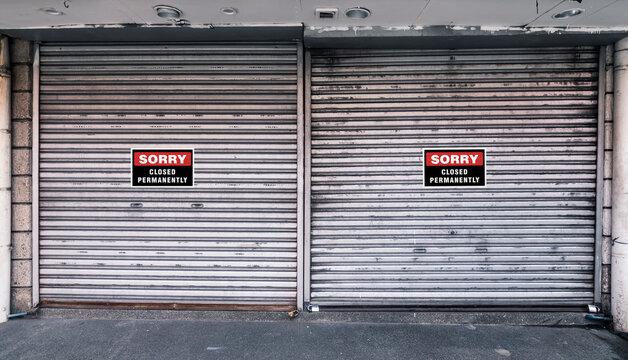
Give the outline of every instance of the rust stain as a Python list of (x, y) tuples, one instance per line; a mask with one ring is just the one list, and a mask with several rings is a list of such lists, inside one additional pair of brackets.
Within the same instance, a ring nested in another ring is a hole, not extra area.
[(259, 305), (237, 304), (199, 304), (177, 303), (129, 303), (102, 301), (66, 301), (44, 300), (39, 305), (43, 308), (68, 308), (72, 309), (85, 308), (101, 309), (105, 308), (112, 309), (154, 310), (200, 310), (253, 311), (289, 311), (294, 310), (295, 305)]

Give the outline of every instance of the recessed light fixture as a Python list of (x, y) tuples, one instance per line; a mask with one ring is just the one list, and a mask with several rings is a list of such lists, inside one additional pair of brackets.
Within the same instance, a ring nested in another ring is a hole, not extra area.
[(345, 10), (345, 16), (352, 19), (362, 19), (366, 18), (371, 15), (371, 13), (368, 9), (360, 7), (353, 7), (355, 8), (350, 8)]
[(585, 9), (579, 8), (573, 8), (571, 9), (565, 10), (557, 13), (552, 16), (555, 19), (565, 19), (577, 16), (581, 14), (585, 11)]
[(180, 18), (182, 14), (181, 10), (178, 9), (174, 7), (167, 5), (158, 5), (153, 7), (159, 17), (166, 19), (173, 20), (179, 19)]
[(54, 8), (40, 8), (39, 10), (48, 15), (59, 16), (65, 15), (65, 13)]
[(225, 8), (221, 8), (221, 12), (226, 15), (235, 15), (238, 13), (238, 9), (233, 7), (223, 7)]

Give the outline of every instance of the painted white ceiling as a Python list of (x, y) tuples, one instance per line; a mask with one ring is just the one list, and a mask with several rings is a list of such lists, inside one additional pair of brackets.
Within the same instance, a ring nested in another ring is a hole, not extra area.
[[(0, 29), (18, 29), (56, 27), (79, 27), (83, 25), (112, 25), (123, 24), (156, 25), (170, 23), (158, 17), (152, 9), (154, 5), (165, 4), (177, 7), (183, 12), (182, 18), (188, 20), (192, 26), (209, 24), (218, 25), (305, 24), (305, 26), (325, 27), (368, 26), (427, 26), (434, 25), (467, 26), (532, 26), (622, 28), (628, 27), (628, 0), (405, 0), (20, 0), (0, 0)], [(344, 17), (344, 10), (356, 6), (367, 8), (373, 13), (367, 19), (357, 20)], [(570, 19), (558, 20), (551, 18), (554, 13), (571, 8), (584, 8), (584, 14)], [(335, 19), (317, 19), (316, 8), (337, 8), (340, 15)], [(61, 16), (53, 16), (39, 11), (43, 8), (54, 8), (66, 14)], [(224, 7), (238, 8), (238, 14), (231, 16), (222, 14), (220, 9)]]

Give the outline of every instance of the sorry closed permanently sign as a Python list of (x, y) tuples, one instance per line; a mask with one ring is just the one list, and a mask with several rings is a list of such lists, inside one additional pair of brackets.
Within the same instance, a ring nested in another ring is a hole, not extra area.
[(179, 150), (181, 149), (132, 149), (132, 186), (165, 186), (170, 187), (193, 186), (194, 182), (194, 171), (193, 167), (194, 161), (193, 157), (194, 153), (193, 149)]
[(481, 187), (486, 185), (486, 168), (485, 149), (424, 149), (423, 183), (425, 187)]

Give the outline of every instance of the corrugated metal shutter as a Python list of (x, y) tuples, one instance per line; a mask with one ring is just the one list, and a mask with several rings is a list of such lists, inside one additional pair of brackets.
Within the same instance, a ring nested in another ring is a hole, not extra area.
[[(312, 52), (311, 87), (312, 130), (311, 235), (311, 304), (327, 305), (571, 305), (593, 303), (596, 161), (598, 49), (592, 48), (540, 48), (532, 49), (460, 50), (324, 50)], [(422, 148), (487, 148), (487, 187), (474, 189), (427, 189), (422, 186)]]
[[(41, 46), (40, 119), (40, 280), (42, 301), (108, 301), (144, 303), (295, 305), (297, 281), (297, 46), (293, 44), (219, 44), (127, 45), (49, 44)], [(130, 187), (131, 148), (195, 148), (195, 187), (158, 189)]]

